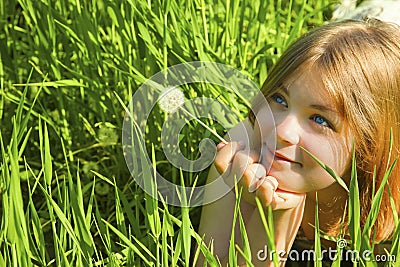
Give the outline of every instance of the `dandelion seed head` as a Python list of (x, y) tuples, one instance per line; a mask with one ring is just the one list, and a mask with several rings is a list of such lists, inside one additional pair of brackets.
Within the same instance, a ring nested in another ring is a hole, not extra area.
[(158, 100), (158, 103), (161, 109), (165, 112), (169, 113), (173, 113), (177, 111), (184, 103), (184, 95), (180, 89), (173, 87), (172, 88), (168, 88), (163, 91)]

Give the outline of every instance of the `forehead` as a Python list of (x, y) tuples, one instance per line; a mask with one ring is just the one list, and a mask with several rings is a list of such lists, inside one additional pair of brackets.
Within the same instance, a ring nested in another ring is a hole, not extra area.
[(340, 88), (332, 88), (331, 84), (324, 73), (319, 69), (310, 65), (312, 64), (303, 64), (281, 82), (274, 91), (278, 90), (282, 90), (289, 95), (297, 93), (298, 96), (308, 103), (312, 103), (311, 105), (323, 106), (345, 118), (343, 102), (343, 99)]
[(320, 100), (327, 104), (332, 102), (329, 92), (326, 88), (319, 72), (315, 70), (310, 68), (300, 67), (285, 79), (284, 79), (279, 87), (289, 95), (296, 94), (296, 93), (313, 100)]

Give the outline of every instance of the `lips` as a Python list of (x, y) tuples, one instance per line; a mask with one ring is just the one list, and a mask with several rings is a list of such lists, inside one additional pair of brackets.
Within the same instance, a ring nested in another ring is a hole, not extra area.
[(281, 160), (290, 162), (294, 162), (296, 161), (292, 160), (284, 155), (281, 154), (277, 152), (275, 152), (274, 157), (275, 155), (275, 160)]
[(289, 157), (281, 153), (277, 152), (275, 152), (274, 155), (274, 160), (277, 161), (281, 161), (291, 163), (295, 163), (300, 165), (301, 167), (302, 165), (302, 164), (293, 159), (292, 159)]
[(270, 162), (269, 163), (269, 164), (273, 164), (275, 162), (279, 164), (289, 165), (294, 164), (298, 165), (302, 168), (303, 164), (290, 157), (286, 155), (285, 154), (275, 150), (271, 150), (264, 142), (261, 148), (261, 155), (260, 162), (268, 158), (267, 162), (264, 163)]

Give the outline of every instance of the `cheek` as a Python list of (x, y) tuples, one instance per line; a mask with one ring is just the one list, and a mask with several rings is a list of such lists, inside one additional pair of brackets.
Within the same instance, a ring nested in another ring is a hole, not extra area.
[[(351, 153), (347, 145), (344, 140), (335, 140), (328, 142), (324, 142), (320, 140), (314, 138), (312, 144), (311, 142), (304, 147), (308, 150), (320, 160), (329, 167), (335, 171), (335, 173), (341, 176), (345, 173), (349, 167), (349, 160), (351, 156)], [(317, 162), (307, 155), (305, 156), (310, 165), (319, 166)], [(327, 172), (320, 167), (318, 168), (325, 172)]]
[(260, 147), (262, 143), (268, 141), (272, 145), (274, 145), (270, 147), (275, 147), (275, 125), (274, 120), (272, 114), (268, 108), (262, 108), (257, 114), (255, 123), (254, 128), (254, 136), (253, 140), (254, 144), (256, 147)]

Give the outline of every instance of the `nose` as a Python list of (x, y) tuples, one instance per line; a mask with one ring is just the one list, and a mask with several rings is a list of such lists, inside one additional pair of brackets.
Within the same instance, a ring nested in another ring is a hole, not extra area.
[(299, 143), (300, 139), (300, 127), (298, 121), (296, 117), (292, 115), (287, 115), (289, 116), (284, 117), (282, 121), (276, 125), (277, 142), (281, 142), (286, 143), (291, 145), (295, 145)]

